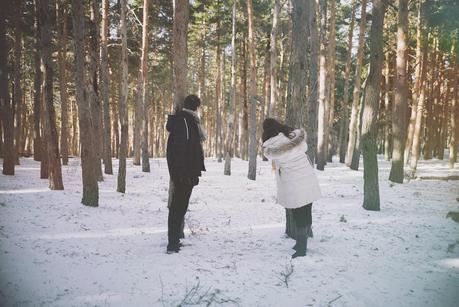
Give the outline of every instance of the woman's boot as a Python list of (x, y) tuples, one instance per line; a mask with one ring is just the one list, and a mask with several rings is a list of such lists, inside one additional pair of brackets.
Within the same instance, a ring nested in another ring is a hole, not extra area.
[[(313, 238), (312, 226), (313, 225), (309, 224), (305, 226), (307, 227), (306, 228), (307, 238)], [(293, 248), (296, 251), (298, 248), (298, 243), (296, 243)]]
[(300, 227), (302, 228), (297, 228), (297, 237), (296, 252), (292, 255), (292, 259), (299, 257), (302, 257), (306, 255), (307, 245), (307, 236), (308, 232), (307, 227)]

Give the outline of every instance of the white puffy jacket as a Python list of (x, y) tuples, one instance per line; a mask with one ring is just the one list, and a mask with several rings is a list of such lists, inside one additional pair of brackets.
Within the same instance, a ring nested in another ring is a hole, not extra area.
[(277, 186), (277, 202), (285, 208), (298, 208), (310, 203), (320, 198), (321, 194), (317, 178), (306, 154), (307, 148), (305, 130), (296, 129), (287, 138), (282, 132), (276, 136), (269, 139), (263, 143), (264, 155), (274, 163), (275, 167)]

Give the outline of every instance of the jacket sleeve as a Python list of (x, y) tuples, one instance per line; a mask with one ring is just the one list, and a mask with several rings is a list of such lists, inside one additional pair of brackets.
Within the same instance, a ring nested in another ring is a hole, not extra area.
[(178, 119), (174, 131), (173, 152), (172, 154), (174, 158), (174, 165), (172, 177), (174, 181), (177, 177), (185, 177), (186, 159), (186, 150), (187, 144), (189, 137), (189, 131), (187, 125), (186, 119), (184, 117)]

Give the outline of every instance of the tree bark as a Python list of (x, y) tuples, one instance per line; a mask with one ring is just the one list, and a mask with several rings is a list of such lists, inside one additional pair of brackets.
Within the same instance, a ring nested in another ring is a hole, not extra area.
[(392, 125), (393, 137), (393, 141), (392, 164), (389, 179), (390, 181), (398, 183), (403, 183), (404, 175), (404, 148), (406, 140), (406, 115), (408, 107), (408, 85), (406, 73), (407, 71), (407, 53), (408, 31), (408, 0), (399, 0), (398, 15), (397, 46), (396, 71), (396, 78), (395, 99), (393, 107)]
[(174, 10), (174, 17), (172, 41), (173, 41), (173, 74), (174, 96), (174, 110), (182, 109), (187, 89), (187, 35), (188, 29), (189, 7), (188, 0), (173, 0)]
[(85, 42), (85, 20), (84, 3), (79, 0), (72, 0), (72, 9), (75, 53), (75, 83), (76, 99), (78, 106), (80, 132), (79, 134), (81, 146), (81, 155), (82, 173), (83, 189), (82, 204), (89, 206), (98, 206), (99, 193), (96, 170), (96, 150), (93, 145), (94, 143), (94, 128), (92, 124), (90, 109), (86, 84)]
[(384, 57), (383, 50), (383, 29), (384, 17), (387, 5), (386, 0), (374, 0), (372, 11), (372, 23), (370, 33), (370, 70), (365, 88), (365, 104), (364, 106), (361, 137), (364, 166), (364, 196), (363, 207), (367, 210), (380, 211), (380, 203), (378, 173), (377, 148), (376, 142), (377, 134), (377, 119), (380, 97), (380, 90), (383, 61)]
[(89, 54), (90, 58), (89, 73), (89, 98), (94, 131), (94, 147), (96, 151), (97, 162), (96, 171), (98, 181), (103, 181), (102, 167), (101, 163), (103, 147), (103, 143), (102, 138), (103, 136), (101, 120), (101, 102), (99, 92), (98, 76), (100, 64), (100, 32), (99, 28), (100, 22), (100, 15), (99, 0), (91, 0), (90, 29), (90, 43)]
[(305, 97), (307, 56), (307, 40), (303, 38), (307, 37), (307, 20), (308, 5), (307, 1), (301, 0), (295, 0), (291, 2), (293, 6), (292, 17), (292, 45), (289, 68), (288, 90), (287, 97), (286, 124), (295, 127), (304, 127), (306, 118), (305, 113)]
[(256, 55), (255, 39), (254, 34), (253, 9), (252, 0), (248, 0), (247, 3), (248, 29), (248, 42), (249, 64), (249, 87), (250, 111), (250, 122), (249, 145), (249, 160), (248, 179), (252, 180), (256, 180), (257, 154), (257, 123), (256, 119), (257, 99), (257, 94)]
[(449, 168), (453, 168), (457, 160), (457, 152), (459, 132), (459, 122), (458, 124), (459, 114), (458, 92), (459, 84), (459, 57), (457, 51), (456, 52), (454, 61), (454, 65), (451, 69), (451, 73), (450, 82), (452, 83), (451, 87), (452, 91), (451, 96), (450, 124), (450, 137), (449, 150), (450, 148), (449, 157), (449, 163), (448, 161)]
[(421, 65), (420, 88), (420, 92), (417, 105), (416, 112), (416, 118), (414, 127), (413, 138), (410, 163), (411, 172), (410, 176), (414, 178), (417, 168), (417, 164), (419, 159), (420, 153), (421, 135), (421, 131), (423, 118), (425, 97), (427, 84), (426, 79), (427, 72), (428, 56), (426, 42), (424, 42), (426, 34), (422, 33), (421, 44), (422, 55), (421, 60)]
[(109, 0), (103, 0), (102, 5), (102, 15), (101, 38), (101, 63), (100, 70), (101, 92), (101, 97), (103, 105), (103, 129), (104, 127), (103, 144), (104, 148), (103, 151), (104, 173), (107, 174), (113, 174), (113, 171), (111, 155), (111, 129), (110, 106), (110, 99), (109, 95), (110, 85), (109, 73), (108, 50), (109, 21)]
[(279, 18), (280, 8), (280, 0), (274, 0), (273, 15), (272, 27), (270, 39), (270, 99), (269, 104), (267, 107), (267, 117), (276, 117), (277, 113), (278, 89), (277, 64), (277, 39)]
[(335, 23), (336, 15), (336, 4), (335, 0), (330, 0), (330, 27), (328, 55), (329, 60), (328, 61), (329, 66), (328, 70), (329, 76), (329, 92), (328, 96), (329, 104), (328, 102), (329, 108), (327, 136), (327, 162), (332, 162), (332, 158), (335, 153), (336, 148), (335, 141), (334, 119), (335, 101), (335, 89), (336, 79), (335, 75), (336, 55), (336, 21)]
[(126, 22), (127, 4), (127, 0), (121, 0), (121, 14), (120, 29), (122, 45), (121, 50), (121, 80), (120, 93), (119, 108), (121, 131), (121, 136), (119, 154), (119, 167), (117, 187), (117, 192), (125, 193), (126, 187), (126, 160), (128, 148), (128, 111), (127, 107), (128, 91), (128, 69), (127, 46), (127, 29)]
[(385, 109), (384, 118), (385, 122), (384, 127), (385, 140), (384, 147), (384, 155), (386, 161), (390, 161), (391, 157), (392, 149), (391, 151), (392, 137), (391, 131), (392, 121), (391, 117), (392, 113), (391, 85), (391, 81), (390, 74), (391, 73), (390, 66), (391, 56), (388, 50), (385, 57), (385, 66), (384, 70), (385, 78), (385, 91), (384, 95)]
[(150, 172), (149, 156), (148, 151), (148, 110), (146, 85), (147, 83), (148, 61), (148, 20), (149, 16), (148, 11), (148, 0), (143, 0), (143, 19), (142, 42), (141, 67), (139, 74), (139, 81), (138, 96), (140, 108), (142, 112), (140, 113), (142, 117), (140, 134), (142, 139), (141, 138), (142, 170), (144, 172)]
[[(306, 84), (307, 50), (308, 46), (306, 37), (308, 32), (308, 15), (309, 3), (305, 0), (295, 0), (291, 2), (293, 6), (292, 15), (292, 42), (289, 69), (286, 118), (286, 124), (292, 127), (304, 127), (306, 118), (305, 107), (306, 102), (305, 91)], [(296, 238), (296, 225), (293, 219), (292, 210), (286, 209), (286, 234), (292, 238)]]
[(243, 160), (248, 160), (249, 136), (249, 131), (248, 106), (247, 83), (247, 51), (246, 36), (244, 36), (243, 45), (243, 58), (242, 87), (243, 104), (242, 107), (242, 126), (241, 143), (240, 141), (241, 147), (241, 155)]
[(361, 83), (361, 79), (363, 59), (363, 53), (365, 32), (366, 20), (366, 6), (367, 2), (366, 0), (362, 0), (361, 7), (361, 17), (359, 25), (359, 38), (356, 65), (355, 77), (355, 81), (353, 93), (353, 98), (349, 128), (349, 138), (345, 162), (346, 165), (350, 167), (352, 162), (353, 155), (355, 148), (357, 135), (359, 107), (360, 101)]
[(58, 25), (57, 29), (58, 37), (58, 58), (59, 80), (59, 88), (61, 104), (61, 128), (60, 147), (62, 158), (62, 165), (68, 165), (68, 116), (67, 81), (66, 67), (67, 51), (67, 9), (62, 1), (58, 1)]
[(326, 162), (327, 140), (327, 128), (329, 121), (329, 112), (328, 105), (329, 103), (327, 93), (328, 93), (327, 88), (329, 81), (326, 60), (328, 44), (327, 37), (327, 1), (323, 0), (319, 0), (320, 30), (320, 42), (319, 65), (319, 82), (318, 86), (319, 90), (318, 109), (318, 136), (317, 159), (317, 170), (324, 170)]
[(417, 109), (418, 99), (420, 92), (421, 61), (422, 58), (421, 43), (422, 10), (422, 6), (419, 2), (418, 7), (416, 38), (416, 44), (415, 75), (415, 81), (412, 92), (412, 105), (411, 112), (407, 134), (405, 146), (404, 159), (404, 163), (407, 164), (410, 157), (413, 140), (414, 129), (416, 120)]
[(50, 14), (54, 11), (54, 6), (47, 0), (39, 0), (40, 9), (41, 39), (41, 68), (43, 76), (43, 96), (44, 104), (45, 126), (47, 138), (47, 147), (49, 163), (49, 188), (52, 190), (62, 190), (64, 189), (62, 177), (61, 164), (58, 141), (58, 137), (56, 125), (55, 112), (53, 101), (53, 66), (52, 53), (53, 49), (52, 44), (52, 22)]
[(41, 86), (42, 78), (40, 66), (40, 30), (38, 14), (38, 9), (37, 0), (34, 0), (34, 17), (35, 21), (34, 28), (35, 31), (34, 36), (35, 40), (34, 59), (34, 102), (33, 106), (34, 122), (34, 149), (33, 149), (35, 161), (41, 161), (41, 150), (42, 146), (40, 126), (41, 114)]
[(5, 175), (14, 175), (15, 171), (15, 160), (14, 137), (14, 127), (12, 109), (9, 92), (7, 61), (9, 51), (9, 47), (7, 43), (6, 18), (8, 10), (11, 6), (10, 0), (1, 2), (0, 7), (0, 111), (2, 127), (4, 147), (3, 156), (3, 168), (2, 173)]
[(348, 140), (349, 112), (349, 92), (350, 82), (351, 66), (352, 58), (353, 36), (355, 20), (356, 0), (353, 0), (352, 4), (351, 21), (349, 27), (348, 34), (347, 51), (344, 78), (344, 91), (341, 109), (340, 118), (339, 146), (339, 151), (340, 163), (345, 163), (347, 142)]
[(306, 129), (307, 135), (307, 143), (308, 147), (307, 154), (313, 166), (316, 160), (318, 136), (318, 73), (319, 53), (320, 45), (317, 20), (316, 7), (316, 0), (309, 0), (309, 8), (308, 21), (310, 37), (310, 58), (309, 68), (310, 72), (309, 77), (309, 88), (308, 111), (308, 124)]
[(23, 0), (17, 0), (15, 3), (14, 38), (14, 65), (13, 74), (14, 72), (13, 104), (15, 107), (16, 122), (15, 133), (15, 154), (16, 164), (19, 165), (19, 156), (23, 154), (21, 151), (22, 137), (23, 139), (22, 130), (22, 124), (23, 102), (23, 92), (21, 83), (22, 75), (21, 71), (22, 67), (21, 63), (22, 57), (23, 42), (22, 41), (22, 28)]
[(227, 127), (227, 135), (225, 145), (225, 158), (224, 175), (231, 175), (231, 159), (234, 155), (234, 123), (235, 119), (236, 97), (236, 2), (234, 2), (232, 9), (232, 33), (231, 46), (232, 50), (231, 63), (231, 75), (230, 100), (228, 112)]

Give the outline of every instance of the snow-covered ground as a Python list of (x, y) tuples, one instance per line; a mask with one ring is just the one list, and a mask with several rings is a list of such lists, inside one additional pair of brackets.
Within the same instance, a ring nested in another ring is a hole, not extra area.
[[(223, 176), (223, 165), (212, 159), (205, 160), (208, 170), (193, 193), (187, 219), (186, 245), (179, 254), (166, 255), (168, 178), (165, 159), (151, 159), (152, 173), (143, 173), (128, 160), (127, 191), (125, 195), (116, 192), (116, 176), (105, 176), (105, 181), (100, 184), (100, 207), (92, 208), (81, 205), (81, 170), (78, 159), (70, 159), (70, 165), (63, 167), (65, 191), (49, 191), (47, 180), (39, 180), (39, 164), (30, 159), (22, 159), (14, 177), (0, 176), (0, 306), (170, 306), (195, 303), (252, 306), (459, 306), (459, 224), (446, 217), (448, 211), (459, 211), (459, 181), (415, 181), (400, 185), (387, 182), (390, 163), (380, 160), (381, 212), (370, 212), (361, 208), (363, 188), (362, 171), (352, 171), (338, 163), (329, 164), (324, 172), (318, 172), (323, 198), (313, 205), (313, 228), (315, 237), (308, 242), (308, 256), (291, 261), (293, 241), (284, 236), (285, 212), (275, 201), (275, 183), (269, 162), (258, 162), (257, 181), (246, 179), (247, 161), (233, 160), (233, 175)], [(433, 160), (419, 164), (419, 174), (459, 175), (459, 168), (448, 170), (446, 161)]]

